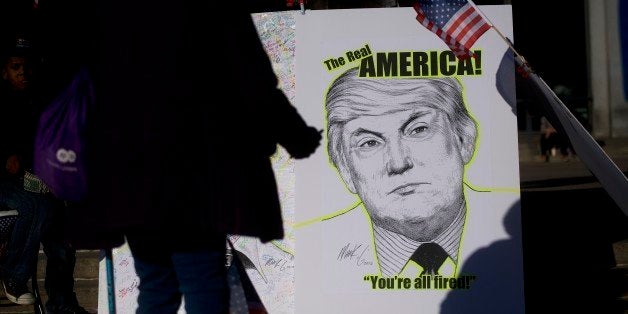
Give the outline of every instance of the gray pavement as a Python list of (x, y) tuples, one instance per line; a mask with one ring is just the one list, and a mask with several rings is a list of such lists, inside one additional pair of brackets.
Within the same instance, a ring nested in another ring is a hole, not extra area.
[[(602, 187), (598, 181), (588, 169), (586, 165), (575, 155), (563, 160), (559, 155), (547, 162), (540, 156), (540, 133), (519, 133), (519, 160), (521, 189), (522, 193), (554, 191), (563, 195), (567, 192), (580, 189), (589, 189)], [(609, 270), (609, 276), (606, 280), (610, 284), (614, 285), (613, 296), (615, 300), (615, 308), (620, 313), (628, 314), (628, 238), (613, 243), (612, 247), (616, 265)], [(626, 174), (628, 170), (628, 138), (617, 138), (615, 139), (605, 139), (603, 149), (619, 169)], [(534, 296), (535, 290), (527, 290), (527, 301), (532, 307), (540, 297)], [(535, 265), (537, 250), (532, 250), (533, 254), (528, 256), (528, 265)], [(534, 242), (534, 235), (528, 234), (528, 241), (538, 244), (542, 242)], [(598, 226), (596, 230), (614, 228), (608, 225)], [(571, 248), (575, 246), (563, 241), (563, 248)], [(565, 238), (576, 242), (576, 236), (572, 235)], [(528, 215), (532, 215), (537, 218), (542, 218), (542, 215), (532, 214), (529, 211)], [(544, 194), (549, 198), (555, 198), (552, 193)], [(558, 202), (548, 198), (547, 202)], [(599, 248), (604, 245), (598, 243)], [(574, 193), (568, 195), (579, 195)], [(574, 252), (578, 250), (567, 250)]]
[[(599, 184), (583, 162), (575, 154), (566, 159), (561, 158), (560, 154), (546, 162), (540, 156), (539, 142), (540, 134), (536, 132), (534, 133), (519, 133), (519, 140), (520, 178), (522, 190), (535, 189), (568, 189), (587, 188), (599, 186)], [(622, 172), (628, 171), (628, 138), (617, 138), (615, 139), (606, 139), (603, 148), (606, 153)]]

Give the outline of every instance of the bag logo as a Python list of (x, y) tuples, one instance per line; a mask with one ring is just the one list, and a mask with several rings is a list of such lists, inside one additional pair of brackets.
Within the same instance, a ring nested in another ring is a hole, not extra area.
[(76, 153), (72, 150), (67, 150), (63, 148), (60, 148), (62, 149), (57, 150), (56, 155), (57, 160), (62, 163), (69, 163), (67, 162), (74, 163), (76, 160)]

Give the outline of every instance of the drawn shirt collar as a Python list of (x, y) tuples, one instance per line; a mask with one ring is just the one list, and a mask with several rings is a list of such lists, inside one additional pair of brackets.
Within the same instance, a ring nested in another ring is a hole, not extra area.
[[(400, 273), (414, 252), (423, 242), (416, 241), (397, 233), (385, 229), (373, 224), (374, 235), (376, 251), (382, 273), (384, 276), (393, 276)], [(456, 265), (458, 261), (458, 251), (462, 234), (465, 218), (466, 206), (464, 203), (461, 209), (450, 225), (432, 241), (441, 246), (448, 254)]]

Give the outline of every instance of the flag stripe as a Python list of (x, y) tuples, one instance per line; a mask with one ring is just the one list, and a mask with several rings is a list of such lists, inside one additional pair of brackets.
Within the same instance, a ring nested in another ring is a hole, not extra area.
[[(463, 28), (459, 26), (461, 26), (468, 17), (472, 15), (476, 11), (468, 4), (460, 10), (455, 14), (452, 18), (443, 28), (449, 34), (454, 38), (457, 34), (455, 32)], [(461, 11), (466, 7), (467, 7), (465, 11)], [(460, 12), (464, 12), (461, 15)]]
[(457, 38), (458, 41), (462, 43), (465, 47), (469, 48), (471, 46), (467, 44), (470, 42), (469, 39), (473, 34), (472, 30), (476, 30), (484, 24), (480, 24), (481, 16), (477, 15), (476, 16), (471, 22), (472, 23), (467, 24), (465, 28)]
[(416, 18), (418, 22), (442, 39), (458, 58), (463, 59), (476, 56), (471, 50), (474, 43), (490, 28), (490, 24), (488, 24), (475, 8), (470, 0), (418, 0), (413, 6), (417, 14)]
[[(483, 34), (491, 28), (492, 27), (488, 24), (482, 24), (480, 28), (475, 32), (474, 32), (472, 36), (468, 41), (469, 42), (473, 43)], [(469, 44), (468, 49), (472, 48), (471, 47)]]

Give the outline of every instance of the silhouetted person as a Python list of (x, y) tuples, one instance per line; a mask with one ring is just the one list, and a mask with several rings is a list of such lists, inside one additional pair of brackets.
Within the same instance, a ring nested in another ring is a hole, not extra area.
[[(16, 210), (19, 214), (10, 239), (7, 252), (0, 264), (0, 270), (6, 296), (11, 301), (18, 304), (32, 304), (36, 301), (25, 285), (35, 270), (41, 242), (47, 258), (46, 264), (45, 288), (47, 293), (46, 310), (48, 314), (79, 313), (88, 313), (79, 304), (74, 291), (74, 272), (76, 251), (64, 238), (65, 219), (64, 215), (66, 208), (64, 203), (52, 195), (44, 182), (33, 173), (33, 153), (34, 139), (41, 111), (47, 104), (42, 94), (42, 86), (38, 83), (36, 71), (40, 64), (32, 39), (23, 32), (14, 30), (2, 38), (2, 44), (0, 48), (2, 80), (0, 87), (0, 143), (0, 158), (2, 165), (0, 172), (0, 203)], [(8, 12), (12, 15), (28, 14), (19, 10)], [(17, 21), (28, 21), (24, 16)]]
[[(184, 296), (187, 313), (226, 313), (229, 305), (225, 263), (225, 237), (227, 233), (256, 236), (265, 241), (283, 238), (282, 220), (274, 175), (269, 158), (280, 143), (294, 158), (305, 158), (315, 151), (320, 141), (319, 131), (308, 126), (277, 86), (277, 81), (247, 9), (227, 2), (170, 1), (133, 2), (119, 0), (102, 0), (86, 4), (79, 1), (49, 2), (47, 7), (40, 3), (41, 9), (63, 25), (50, 25), (59, 42), (86, 41), (82, 36), (72, 36), (77, 25), (93, 29), (83, 47), (93, 47), (88, 63), (95, 81), (96, 105), (90, 121), (88, 207), (89, 219), (82, 221), (94, 230), (117, 231), (126, 235), (140, 280), (137, 313), (176, 313)], [(65, 2), (71, 3), (72, 11), (81, 10), (85, 24), (80, 24), (70, 15), (66, 23)], [(83, 238), (90, 236), (88, 229)]]

